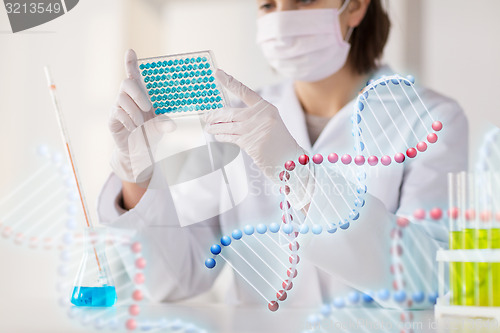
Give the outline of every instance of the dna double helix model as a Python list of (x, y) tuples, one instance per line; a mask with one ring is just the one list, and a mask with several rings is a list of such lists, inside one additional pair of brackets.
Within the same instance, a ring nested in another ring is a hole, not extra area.
[[(210, 256), (204, 263), (209, 270), (215, 267), (219, 258), (225, 262), (263, 298), (271, 311), (278, 311), (279, 303), (286, 300), (293, 286), (293, 280), (299, 273), (300, 251), (300, 238), (305, 234), (318, 235), (322, 233), (335, 234), (348, 231), (351, 224), (356, 222), (362, 215), (368, 189), (366, 183), (369, 168), (394, 166), (416, 158), (439, 140), (437, 132), (443, 130), (443, 123), (433, 118), (414, 85), (414, 78), (392, 75), (369, 81), (355, 101), (351, 118), (354, 153), (339, 153), (302, 155), (296, 160), (287, 161), (279, 175), (282, 219), (268, 224), (248, 225), (222, 237), (219, 242), (210, 247)], [(309, 212), (295, 208), (293, 202), (298, 197), (311, 198), (318, 194), (324, 201), (320, 208), (314, 199), (309, 201), (308, 211), (314, 210), (319, 216), (314, 222), (306, 217)], [(281, 285), (272, 284), (269, 273), (279, 279)], [(401, 290), (394, 297), (406, 300), (405, 291)], [(381, 298), (389, 298), (391, 293), (384, 291)], [(418, 293), (418, 300), (424, 296)], [(260, 287), (262, 281), (266, 287)]]

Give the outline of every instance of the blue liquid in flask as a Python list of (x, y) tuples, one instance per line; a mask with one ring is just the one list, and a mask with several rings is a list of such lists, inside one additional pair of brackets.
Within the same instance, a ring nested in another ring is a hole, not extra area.
[(73, 291), (71, 299), (71, 303), (76, 306), (87, 307), (109, 307), (113, 306), (116, 302), (117, 298), (116, 291), (114, 286), (90, 287), (82, 287), (76, 286)]

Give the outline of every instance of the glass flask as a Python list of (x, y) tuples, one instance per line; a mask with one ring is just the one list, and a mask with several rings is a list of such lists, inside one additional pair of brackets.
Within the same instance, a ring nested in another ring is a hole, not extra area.
[(115, 287), (108, 264), (105, 253), (105, 242), (99, 238), (95, 232), (85, 232), (84, 253), (74, 284), (73, 291), (71, 295), (71, 303), (80, 307), (111, 307), (116, 303), (117, 299), (116, 291)]

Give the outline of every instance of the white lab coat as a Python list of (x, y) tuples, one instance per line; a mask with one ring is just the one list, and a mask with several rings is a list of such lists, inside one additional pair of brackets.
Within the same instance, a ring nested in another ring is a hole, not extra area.
[[(362, 213), (359, 221), (346, 231), (332, 235), (324, 233), (307, 247), (298, 268), (299, 273), (285, 306), (314, 307), (336, 296), (345, 296), (352, 288), (363, 291), (385, 288), (391, 289), (392, 279), (389, 270), (390, 263), (389, 248), (391, 240), (389, 234), (394, 222), (393, 214), (411, 215), (416, 208), (446, 207), (447, 191), (447, 173), (465, 170), (467, 166), (467, 148), (468, 136), (467, 121), (461, 109), (455, 102), (432, 91), (422, 88), (419, 92), (432, 114), (443, 122), (445, 129), (440, 135), (439, 141), (416, 159), (400, 165), (393, 165), (389, 168), (377, 166), (378, 176), (369, 176), (367, 181), (368, 193), (366, 214)], [(146, 286), (151, 299), (159, 301), (173, 301), (188, 298), (210, 289), (217, 276), (217, 269), (210, 271), (202, 264), (209, 254), (210, 245), (218, 242), (221, 236), (230, 234), (235, 228), (241, 228), (248, 224), (269, 223), (281, 220), (280, 197), (277, 192), (265, 193), (276, 186), (261, 173), (248, 156), (244, 155), (249, 185), (249, 196), (235, 208), (219, 216), (188, 227), (180, 227), (176, 218), (169, 191), (148, 189), (135, 208), (125, 213), (116, 203), (121, 191), (121, 182), (115, 175), (111, 175), (100, 194), (98, 212), (102, 223), (114, 228), (121, 228), (134, 230), (138, 239), (145, 245), (145, 255), (148, 261), (146, 272)], [(294, 92), (291, 81), (261, 90), (260, 95), (278, 108), (285, 124), (300, 146), (309, 152), (327, 154), (334, 151), (341, 156), (346, 153), (353, 154), (353, 143), (350, 118), (354, 101), (350, 102), (331, 119), (315, 143), (311, 146), (302, 109)], [(447, 247), (447, 234), (443, 228), (437, 228), (430, 222), (410, 229), (415, 238), (422, 245), (428, 259), (434, 262), (434, 252), (437, 246)], [(262, 303), (262, 299), (241, 279), (236, 275), (228, 289), (228, 302), (245, 304)], [(383, 67), (373, 75), (392, 74), (389, 68)], [(413, 244), (409, 244), (407, 249), (423, 249)]]

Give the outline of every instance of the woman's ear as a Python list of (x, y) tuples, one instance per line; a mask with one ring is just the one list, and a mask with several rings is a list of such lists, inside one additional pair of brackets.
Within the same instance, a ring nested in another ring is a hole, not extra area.
[(351, 0), (347, 7), (345, 11), (347, 17), (346, 20), (347, 26), (354, 28), (358, 26), (361, 22), (365, 16), (368, 8), (370, 4), (371, 0)]

